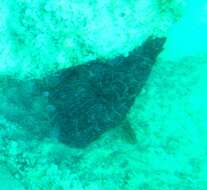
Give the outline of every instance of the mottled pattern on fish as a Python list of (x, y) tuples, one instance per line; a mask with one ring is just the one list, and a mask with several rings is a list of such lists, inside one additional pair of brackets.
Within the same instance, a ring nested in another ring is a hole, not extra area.
[(43, 80), (46, 85), (45, 91), (48, 98), (48, 111), (51, 119), (51, 123), (54, 128), (58, 129), (59, 133), (58, 137), (60, 141), (70, 146), (81, 148), (86, 146), (95, 140), (106, 131), (119, 125), (126, 117), (126, 116), (149, 76), (153, 65), (156, 61), (157, 57), (162, 50), (166, 38), (154, 38), (150, 37), (139, 47), (134, 50), (126, 57), (120, 56), (108, 61), (93, 61), (83, 65), (73, 67), (59, 71), (51, 76), (48, 76)]

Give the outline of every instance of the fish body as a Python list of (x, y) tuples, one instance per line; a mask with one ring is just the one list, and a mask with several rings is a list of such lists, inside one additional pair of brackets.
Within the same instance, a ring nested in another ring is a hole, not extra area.
[(119, 125), (126, 117), (137, 96), (141, 91), (147, 80), (150, 74), (152, 67), (156, 61), (157, 57), (162, 50), (166, 39), (164, 38), (155, 38), (149, 37), (141, 46), (136, 48), (126, 57), (120, 56), (108, 61), (100, 61), (98, 60), (92, 61), (83, 65), (76, 66), (56, 72), (52, 75), (48, 76), (44, 79), (44, 84), (47, 84), (45, 90), (48, 100), (49, 109), (48, 110), (49, 118), (51, 118), (51, 123), (54, 128), (58, 128), (58, 139), (65, 144), (78, 148), (83, 148), (95, 140), (106, 131)]

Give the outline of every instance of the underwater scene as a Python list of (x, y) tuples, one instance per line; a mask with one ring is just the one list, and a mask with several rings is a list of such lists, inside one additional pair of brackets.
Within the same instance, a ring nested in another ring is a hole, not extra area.
[(207, 0), (0, 0), (0, 136), (0, 190), (207, 190)]

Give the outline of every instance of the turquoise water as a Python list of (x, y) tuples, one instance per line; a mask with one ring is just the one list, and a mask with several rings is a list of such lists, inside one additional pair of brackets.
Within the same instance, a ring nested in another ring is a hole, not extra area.
[(83, 1), (75, 0), (36, 0), (1, 0), (0, 5), (0, 113), (0, 190), (7, 190), (126, 190), (207, 190), (207, 184), (207, 92), (206, 88), (207, 56), (207, 3), (203, 0), (196, 1), (192, 0), (173, 0), (169, 1), (161, 0), (113, 0), (87, 0)]

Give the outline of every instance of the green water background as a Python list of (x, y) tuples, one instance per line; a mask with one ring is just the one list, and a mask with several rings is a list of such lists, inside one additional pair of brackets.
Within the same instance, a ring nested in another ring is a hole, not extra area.
[[(126, 136), (127, 131), (118, 128), (106, 134), (98, 141), (83, 151), (71, 149), (49, 139), (42, 141), (33, 140), (32, 137), (21, 139), (21, 126), (8, 120), (1, 114), (0, 127), (0, 161), (1, 165), (0, 184), (2, 190), (21, 190), (25, 189), (32, 190), (104, 190), (112, 189), (119, 190), (207, 190), (207, 103), (206, 99), (207, 95), (206, 83), (207, 61), (207, 5), (205, 1), (197, 1), (189, 0), (184, 17), (169, 30), (167, 43), (164, 51), (157, 63), (146, 86), (140, 95), (128, 116), (132, 128), (136, 133), (138, 141), (135, 145), (130, 143)], [(19, 108), (10, 105), (1, 87), (1, 111), (19, 112)], [(2, 62), (10, 58), (1, 56)], [(26, 68), (30, 71), (29, 64)]]

